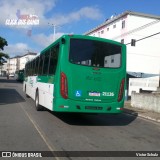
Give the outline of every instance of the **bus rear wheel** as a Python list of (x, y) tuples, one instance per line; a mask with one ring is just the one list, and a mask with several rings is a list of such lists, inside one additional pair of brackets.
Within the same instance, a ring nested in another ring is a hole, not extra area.
[(39, 103), (39, 93), (40, 92), (36, 91), (35, 102), (35, 106), (37, 111), (42, 111), (43, 109), (43, 108)]

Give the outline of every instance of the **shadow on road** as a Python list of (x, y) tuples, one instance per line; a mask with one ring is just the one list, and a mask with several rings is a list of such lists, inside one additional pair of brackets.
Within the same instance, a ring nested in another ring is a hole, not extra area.
[(138, 113), (133, 116), (132, 116), (125, 114), (103, 114), (93, 115), (87, 114), (69, 113), (63, 113), (51, 112), (53, 115), (60, 119), (64, 122), (69, 124), (70, 125), (87, 126), (123, 126), (127, 125), (131, 123), (137, 118), (138, 114)]
[(0, 105), (11, 104), (12, 103), (25, 102), (25, 99), (14, 89), (4, 88), (0, 88)]

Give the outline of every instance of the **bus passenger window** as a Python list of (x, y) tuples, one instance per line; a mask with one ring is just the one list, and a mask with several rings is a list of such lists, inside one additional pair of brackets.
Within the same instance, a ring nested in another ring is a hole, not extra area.
[(58, 44), (57, 46), (55, 46), (52, 48), (51, 49), (50, 59), (49, 72), (50, 75), (54, 75), (55, 73), (58, 60), (59, 46)]
[(43, 62), (44, 59), (42, 54), (40, 57), (39, 67), (38, 71), (38, 75), (42, 75)]
[(46, 53), (45, 51), (45, 56), (43, 68), (43, 75), (47, 75), (48, 74), (48, 70), (49, 60), (49, 51), (47, 51)]
[(35, 74), (35, 68), (36, 60), (34, 59), (32, 63), (32, 73), (31, 73), (33, 77)]
[(35, 71), (35, 75), (39, 74), (38, 73), (38, 67), (39, 61), (39, 57), (36, 58)]

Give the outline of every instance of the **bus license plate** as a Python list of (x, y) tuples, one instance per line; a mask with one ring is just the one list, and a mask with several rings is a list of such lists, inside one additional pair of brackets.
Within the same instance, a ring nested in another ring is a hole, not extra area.
[(100, 93), (98, 92), (89, 92), (89, 96), (100, 96)]

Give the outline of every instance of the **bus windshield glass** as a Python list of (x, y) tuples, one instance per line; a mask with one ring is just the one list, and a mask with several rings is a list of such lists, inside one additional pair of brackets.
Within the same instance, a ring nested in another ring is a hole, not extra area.
[(96, 67), (113, 68), (117, 68), (121, 67), (121, 46), (116, 45), (109, 43), (99, 41), (83, 39), (77, 39), (71, 38), (70, 43), (69, 60), (71, 63), (88, 66)]

